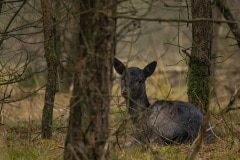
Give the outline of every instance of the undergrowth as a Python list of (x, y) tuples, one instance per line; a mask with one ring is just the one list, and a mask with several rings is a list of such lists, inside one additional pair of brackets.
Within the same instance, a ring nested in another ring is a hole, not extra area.
[(1, 137), (2, 141), (5, 145), (0, 148), (0, 153), (5, 153), (4, 156), (0, 157), (0, 159), (5, 160), (43, 160), (62, 159), (64, 145), (65, 133), (66, 132), (64, 128), (54, 126), (55, 130), (53, 133), (53, 138), (49, 140), (46, 140), (41, 138), (40, 125), (36, 124), (33, 124), (29, 125), (28, 123), (24, 122), (20, 122), (16, 124), (14, 124), (10, 127), (4, 126), (6, 125), (1, 126)]
[[(54, 128), (53, 136), (51, 140), (43, 140), (41, 137), (41, 128), (38, 122), (31, 123), (27, 122), (19, 122), (14, 124), (8, 125), (1, 125), (0, 154), (0, 160), (59, 160), (63, 159), (64, 144), (65, 140), (66, 132), (66, 127), (63, 127), (62, 124), (55, 121)], [(139, 145), (135, 145), (128, 147), (121, 147), (121, 144), (117, 145), (114, 136), (113, 137), (110, 143), (116, 145), (111, 145), (110, 150), (110, 159), (117, 160), (157, 160), (159, 159), (182, 160), (186, 158), (186, 156), (190, 154), (192, 150), (192, 146), (190, 144), (178, 145), (161, 146), (157, 145), (152, 145), (149, 147)], [(238, 132), (238, 123), (236, 126), (237, 118), (239, 114), (238, 112), (233, 112), (231, 116), (232, 124), (228, 123), (228, 124), (221, 123), (221, 125), (216, 126), (216, 130), (217, 138), (214, 144), (207, 145), (203, 144), (199, 153), (198, 154), (197, 159), (212, 160), (235, 160), (239, 159), (240, 155), (240, 148), (239, 143), (240, 137)], [(115, 112), (119, 109), (115, 109), (111, 111), (111, 114), (119, 114)], [(226, 127), (231, 127), (229, 126), (233, 124), (232, 129)], [(230, 130), (235, 131), (231, 134)], [(225, 119), (227, 122), (228, 118)], [(113, 120), (116, 122), (116, 119)]]

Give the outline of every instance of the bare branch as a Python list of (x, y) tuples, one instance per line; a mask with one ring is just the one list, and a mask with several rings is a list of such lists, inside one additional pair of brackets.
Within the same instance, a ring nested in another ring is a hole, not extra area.
[[(19, 8), (15, 13), (7, 25), (4, 31), (4, 32), (5, 34), (6, 33), (11, 25), (18, 14), (23, 7), (27, 1), (28, 0), (24, 0)], [(0, 41), (0, 47), (5, 39), (5, 37), (3, 33), (3, 36), (1, 40)]]
[(150, 18), (134, 16), (128, 16), (119, 15), (115, 16), (115, 18), (122, 19), (128, 19), (140, 21), (158, 22), (160, 23), (161, 22), (179, 22), (188, 23), (201, 22), (205, 22), (222, 23), (232, 24), (236, 24), (239, 22), (232, 20), (223, 20), (219, 19), (205, 18), (196, 18), (191, 20), (187, 19), (171, 18), (166, 19), (162, 18)]
[(221, 114), (226, 113), (232, 110), (236, 110), (240, 109), (240, 106), (233, 106), (234, 103), (239, 96), (240, 94), (240, 87), (235, 87), (234, 93), (232, 95), (227, 106), (221, 111), (223, 113)]
[(37, 89), (33, 91), (27, 95), (23, 97), (17, 99), (11, 100), (5, 100), (4, 103), (11, 103), (21, 101), (25, 99), (29, 98), (36, 94), (38, 94), (36, 93), (46, 87), (46, 85), (44, 85), (42, 86)]
[[(226, 5), (228, 4), (223, 4), (222, 0), (216, 0), (215, 2), (217, 7), (218, 7), (221, 12), (226, 20), (229, 21), (234, 21), (236, 22), (228, 6)], [(238, 45), (240, 48), (240, 29), (237, 23), (227, 23), (229, 27), (236, 39)]]

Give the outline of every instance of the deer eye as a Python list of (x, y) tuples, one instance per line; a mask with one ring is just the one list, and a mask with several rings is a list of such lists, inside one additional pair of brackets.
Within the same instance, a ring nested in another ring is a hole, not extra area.
[(143, 80), (142, 79), (138, 79), (137, 82), (139, 84), (143, 83)]

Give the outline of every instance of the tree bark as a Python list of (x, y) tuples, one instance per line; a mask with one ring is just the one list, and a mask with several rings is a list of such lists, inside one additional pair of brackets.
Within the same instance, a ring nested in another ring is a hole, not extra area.
[(80, 6), (81, 13), (80, 20), (80, 33), (79, 38), (80, 52), (75, 63), (75, 71), (73, 95), (70, 104), (70, 112), (69, 125), (65, 147), (64, 159), (92, 159), (100, 160), (108, 159), (108, 145), (109, 141), (108, 116), (112, 83), (111, 76), (112, 78), (112, 64), (115, 48), (115, 29), (116, 25), (115, 21), (112, 17), (116, 9), (112, 0), (101, 0), (95, 1), (83, 0)]
[(52, 136), (52, 129), (53, 109), (56, 90), (57, 72), (58, 63), (57, 56), (57, 55), (55, 51), (55, 45), (54, 38), (55, 40), (54, 30), (55, 32), (54, 25), (53, 12), (52, 4), (50, 0), (41, 0), (42, 11), (43, 17), (44, 37), (44, 43), (45, 57), (47, 62), (48, 72), (46, 90), (45, 97), (45, 101), (43, 109), (42, 118), (42, 138), (50, 139)]
[[(209, 103), (210, 85), (209, 87), (210, 79), (211, 56), (212, 34), (212, 22), (205, 22), (196, 22), (192, 23), (192, 50), (189, 62), (188, 88), (188, 97), (190, 102), (195, 105), (205, 114), (208, 109)], [(191, 0), (192, 19), (199, 18), (212, 18), (211, 0)]]

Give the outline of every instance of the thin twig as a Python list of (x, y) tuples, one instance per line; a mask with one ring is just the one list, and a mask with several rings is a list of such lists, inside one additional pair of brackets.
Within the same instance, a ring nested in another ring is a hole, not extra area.
[[(229, 21), (235, 21), (235, 20), (231, 12), (231, 11), (227, 5), (228, 4), (224, 4), (222, 0), (216, 0), (214, 1), (216, 5), (219, 9), (223, 15), (226, 20)], [(238, 45), (240, 48), (240, 29), (237, 23), (227, 23), (231, 31), (235, 37)]]
[[(20, 11), (23, 7), (27, 1), (28, 0), (24, 0), (19, 8), (15, 13), (7, 25), (3, 33), (6, 33), (10, 27), (13, 22), (13, 21), (17, 16)], [(5, 39), (4, 34), (2, 38), (0, 41), (0, 47), (2, 44)]]
[(205, 135), (206, 129), (209, 123), (207, 122), (209, 122), (210, 114), (208, 111), (205, 117), (202, 125), (197, 138), (196, 139), (193, 143), (192, 146), (192, 152), (188, 155), (187, 156), (185, 159), (186, 160), (194, 160), (201, 149), (203, 140)]
[(234, 103), (239, 96), (240, 94), (240, 87), (235, 87), (234, 93), (232, 95), (227, 106), (221, 111), (222, 114), (226, 113), (232, 110), (236, 110), (240, 109), (240, 106), (234, 106), (233, 107)]
[(186, 23), (203, 22), (207, 22), (220, 23), (235, 24), (239, 23), (239, 22), (231, 20), (211, 19), (213, 18), (197, 18), (189, 20), (190, 19), (168, 18), (167, 19), (161, 18), (150, 18), (134, 16), (128, 16), (118, 15), (113, 18), (124, 19), (128, 19), (142, 21), (159, 22), (181, 22)]

